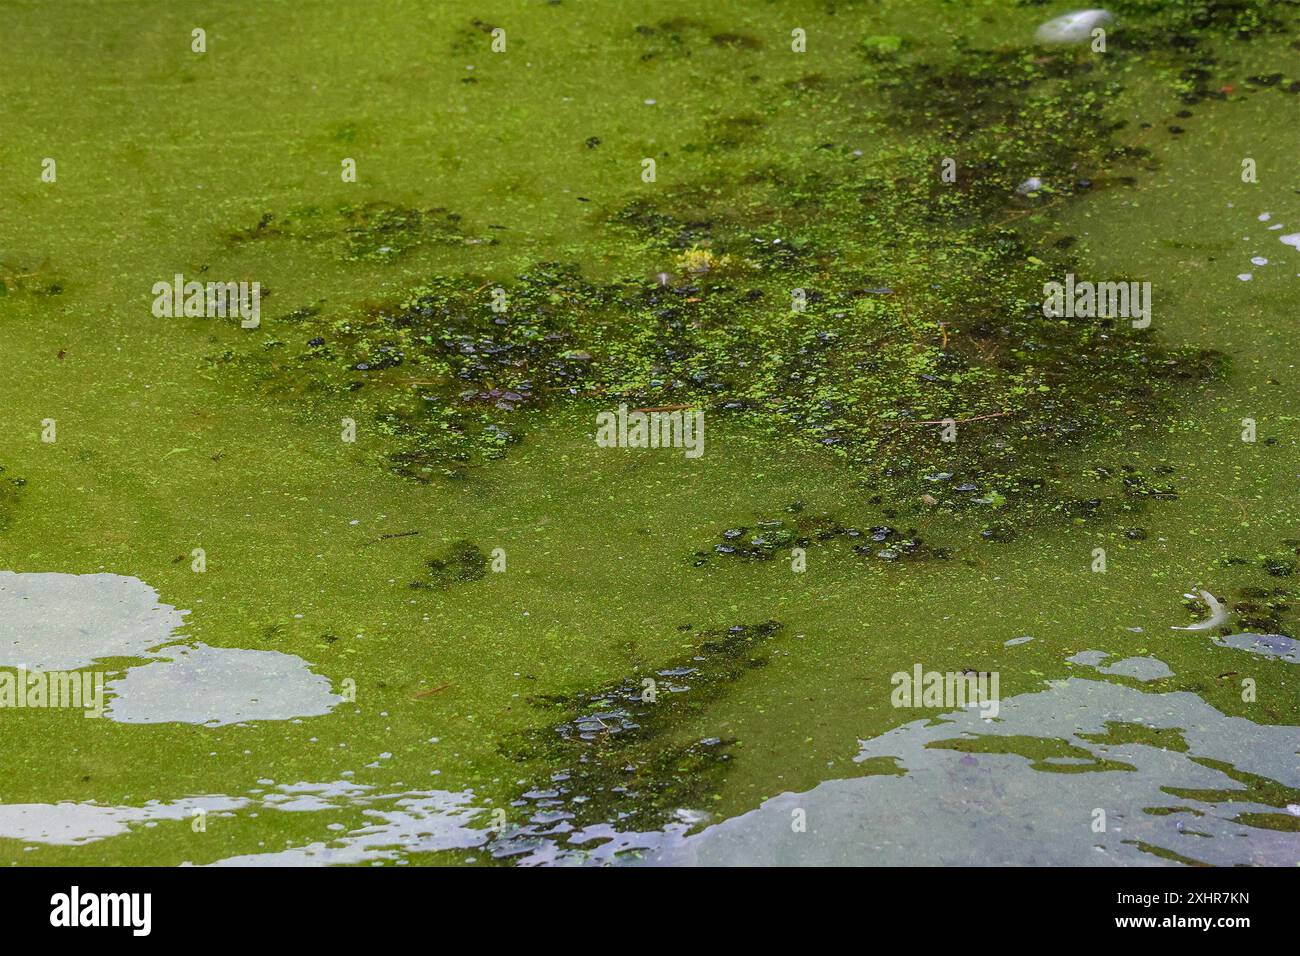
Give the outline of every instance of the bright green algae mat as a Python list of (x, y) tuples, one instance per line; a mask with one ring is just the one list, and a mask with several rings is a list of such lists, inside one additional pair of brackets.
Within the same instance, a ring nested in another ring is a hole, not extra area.
[[(889, 675), (910, 668), (1000, 670), (1004, 699), (1074, 673), (1064, 659), (1086, 648), (1162, 659), (1174, 672), (1143, 689), (1193, 692), (1224, 713), (1280, 726), (1300, 723), (1300, 693), (1286, 666), (1213, 645), (1182, 596), (1204, 586), (1232, 605), (1226, 632), (1295, 633), (1298, 255), (1277, 237), (1300, 229), (1300, 74), (1295, 4), (1120, 4), (1106, 55), (1033, 48), (1033, 28), (1063, 7), (983, 3), (621, 4), (228, 4), (211, 13), (154, 4), (6, 5), (0, 327), (4, 347), (0, 569), (137, 576), (189, 615), (183, 636), (214, 646), (286, 651), (358, 696), (327, 716), (219, 727), (86, 721), (75, 711), (0, 712), (0, 801), (130, 806), (344, 777), (382, 793), (451, 790), (524, 823), (520, 797), (574, 772), (592, 800), (564, 805), (582, 822), (660, 828), (679, 807), (731, 818), (775, 794), (882, 768), (852, 763), (860, 742), (935, 710), (891, 708)], [(73, 846), (0, 839), (4, 857), (20, 863), (201, 863), (322, 842), (368, 823), (361, 805), (323, 812), (231, 811), (197, 834), (184, 818)], [(598, 449), (593, 416), (620, 403), (706, 408), (705, 456)], [(1041, 285), (1065, 274), (1154, 282), (1153, 325), (1042, 318)], [(151, 315), (151, 287), (176, 275), (262, 282), (262, 326)], [(639, 714), (640, 728), (587, 747), (555, 732), (627, 682), (695, 663), (691, 689)], [(474, 852), (396, 854), (415, 863), (492, 859)], [(788, 548), (807, 538), (808, 571), (791, 573)], [(935, 420), (961, 421), (957, 443), (941, 443)], [(482, 572), (493, 548), (506, 551), (506, 573)], [(1258, 700), (1242, 702), (1240, 677), (1258, 680)], [(794, 27), (808, 31), (808, 53), (790, 52)], [(40, 182), (42, 158), (57, 159), (57, 182)], [(341, 159), (356, 158), (358, 182), (341, 182)], [(341, 419), (357, 421), (357, 443), (340, 442)], [(1256, 419), (1259, 441), (1241, 442), (1241, 419)], [(206, 29), (207, 53), (190, 52), (193, 27)], [(492, 288), (508, 291), (507, 313), (490, 310)], [(1255, 159), (1259, 182), (1242, 182), (1242, 157)], [(943, 158), (957, 160), (957, 183), (940, 180)], [(806, 289), (808, 310), (790, 311), (792, 289)], [(39, 441), (45, 418), (57, 420), (58, 441)], [(507, 52), (490, 52), (496, 26), (507, 30)], [(190, 572), (195, 547), (207, 552), (207, 573)]]

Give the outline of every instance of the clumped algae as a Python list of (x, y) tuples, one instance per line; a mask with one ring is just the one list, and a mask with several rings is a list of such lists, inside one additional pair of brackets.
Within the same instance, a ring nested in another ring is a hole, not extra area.
[[(664, 187), (608, 211), (608, 226), (644, 264), (642, 273), (598, 281), (576, 264), (541, 263), (507, 281), (470, 274), (434, 277), (391, 304), (324, 323), (309, 316), (298, 324), (298, 370), (369, 403), (378, 426), (394, 438), (393, 470), (418, 481), (463, 476), (472, 463), (497, 459), (526, 432), (530, 412), (560, 403), (700, 406), (735, 425), (823, 450), (843, 460), (869, 488), (915, 499), (932, 493), (925, 476), (942, 472), (984, 494), (942, 499), (946, 508), (972, 501), (1043, 517), (1092, 513), (1101, 502), (1067, 500), (1048, 475), (1054, 462), (1092, 434), (1155, 425), (1188, 388), (1223, 374), (1223, 357), (1205, 349), (1167, 347), (1153, 332), (1110, 318), (1058, 320), (1042, 315), (1042, 284), (1077, 269), (1067, 236), (1048, 246), (1016, 222), (1077, 194), (1134, 187), (1136, 173), (1153, 165), (1145, 149), (1121, 144), (1123, 125), (1105, 109), (1137, 52), (1124, 48), (1103, 59), (1020, 48), (958, 49), (939, 62), (922, 59), (904, 44), (866, 43), (860, 74), (846, 78), (809, 77), (791, 90), (796, 102), (825, 103), (891, 123), (897, 139), (874, 156), (853, 156), (832, 140), (816, 159), (719, 170), (708, 178)], [(378, 216), (355, 245), (383, 248), (387, 220)], [(759, 137), (770, 120), (746, 114), (730, 126)], [(698, 29), (675, 21), (645, 33), (691, 38)], [(955, 183), (938, 175), (955, 143), (962, 144)], [(1030, 169), (1045, 185), (1027, 196), (1016, 189)], [(1202, 65), (1208, 59), (1194, 44), (1173, 59)], [(991, 539), (1013, 533), (1002, 517), (985, 529)], [(939, 429), (954, 422), (963, 439), (944, 444)], [(838, 119), (828, 121), (827, 136), (846, 133)]]
[[(697, 632), (687, 623), (677, 630), (690, 635), (693, 650), (665, 664), (638, 670), (616, 684), (574, 695), (549, 695), (531, 701), (543, 711), (560, 711), (562, 722), (523, 733), (502, 743), (504, 753), (531, 766), (540, 760), (552, 772), (526, 789), (514, 805), (527, 808), (530, 821), (509, 831), (497, 854), (508, 857), (528, 847), (527, 838), (541, 834), (551, 836), (617, 821), (625, 829), (648, 831), (689, 820), (681, 815), (686, 808), (708, 806), (725, 773), (735, 741), (712, 737), (682, 742), (678, 728), (687, 714), (699, 714), (726, 692), (746, 671), (767, 665), (766, 642), (783, 627), (777, 621)], [(549, 829), (563, 822), (563, 830)]]
[(446, 548), (442, 556), (431, 558), (428, 562), (431, 583), (416, 581), (412, 583), (412, 589), (421, 589), (433, 586), (445, 586), (458, 582), (467, 582), (479, 580), (487, 573), (488, 559), (482, 550), (471, 541), (462, 540), (454, 542)]
[(442, 208), (403, 208), (393, 203), (374, 201), (362, 205), (342, 204), (332, 210), (312, 206), (290, 209), (283, 217), (269, 212), (262, 215), (254, 225), (233, 231), (227, 239), (234, 246), (271, 238), (291, 240), (308, 245), (323, 244), (343, 261), (354, 262), (369, 261), (388, 262), (424, 245), (463, 244), (467, 239), (459, 228), (460, 215)]

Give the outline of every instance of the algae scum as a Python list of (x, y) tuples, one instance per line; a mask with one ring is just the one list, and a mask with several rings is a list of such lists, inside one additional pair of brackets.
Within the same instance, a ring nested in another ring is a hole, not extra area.
[[(10, 213), (0, 224), (0, 330), (7, 356), (0, 455), (0, 850), (13, 864), (966, 863), (1140, 865), (1300, 863), (1297, 378), (1300, 296), (1300, 6), (1294, 3), (1124, 3), (1111, 6), (1105, 46), (1036, 44), (1035, 28), (1067, 9), (1040, 3), (653, 4), (538, 3), (251, 6), (205, 17), (140, 3), (66, 24), (70, 15), (18, 8), (1, 77), (8, 123), (0, 153)], [(595, 420), (618, 409), (704, 413), (705, 449), (599, 447)], [(260, 321), (152, 314), (152, 287), (184, 280), (260, 283)], [(1150, 317), (1043, 314), (1044, 285), (1066, 279), (1151, 284)], [(997, 714), (923, 693), (900, 703), (895, 674), (999, 680)]]

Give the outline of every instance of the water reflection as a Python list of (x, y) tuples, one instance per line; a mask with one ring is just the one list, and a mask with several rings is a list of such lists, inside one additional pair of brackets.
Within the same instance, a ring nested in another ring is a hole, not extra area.
[[(561, 814), (530, 805), (526, 821), (490, 831), (488, 810), (469, 791), (411, 790), (384, 792), (355, 781), (277, 785), (236, 795), (201, 795), (131, 806), (65, 802), (0, 805), (0, 835), (29, 845), (81, 845), (125, 836), (140, 827), (183, 825), (200, 811), (216, 814), (273, 811), (320, 815), (319, 837), (290, 848), (231, 856), (224, 864), (309, 865), (402, 862), (412, 854), (451, 850), (527, 865), (603, 864), (1157, 865), (1179, 863), (1295, 865), (1299, 861), (1300, 731), (1224, 714), (1190, 692), (1155, 693), (1139, 685), (1170, 676), (1168, 665), (1152, 656), (1109, 660), (1105, 651), (1083, 651), (1068, 662), (1088, 674), (1050, 683), (1042, 690), (1002, 700), (999, 719), (984, 720), (976, 708), (913, 721), (862, 743), (857, 759), (871, 775), (827, 781), (805, 793), (785, 793), (740, 816), (713, 823), (685, 806), (675, 822), (649, 832), (621, 832), (613, 821), (576, 828)], [(338, 702), (327, 681), (291, 654), (176, 643), (182, 616), (139, 579), (110, 575), (0, 574), (0, 665), (75, 669), (109, 657), (147, 658), (110, 684), (113, 697), (108, 716), (121, 722), (215, 724), (324, 714)], [(1219, 646), (1265, 657), (1283, 666), (1300, 662), (1295, 641), (1278, 635), (1239, 634), (1214, 639)]]
[[(1272, 795), (1300, 787), (1300, 734), (1295, 727), (1268, 726), (1225, 715), (1188, 691), (1158, 694), (1106, 681), (1074, 677), (1037, 692), (1004, 700), (1000, 720), (984, 721), (976, 710), (952, 712), (936, 720), (916, 720), (862, 744), (858, 762), (885, 758), (902, 773), (827, 781), (809, 792), (776, 796), (753, 811), (690, 834), (685, 824), (653, 833), (619, 833), (606, 826), (570, 835), (564, 846), (523, 830), (515, 837), (533, 844), (519, 859), (525, 863), (636, 861), (655, 864), (754, 865), (1153, 865), (1176, 863), (1295, 865), (1300, 861), (1300, 833), (1283, 829), (1300, 809)], [(793, 825), (805, 818), (806, 833)]]
[(104, 716), (123, 723), (181, 722), (213, 726), (252, 720), (280, 720), (326, 714), (343, 699), (331, 691), (328, 679), (314, 673), (302, 658), (280, 652), (181, 644), (177, 633), (187, 613), (161, 601), (156, 590), (138, 578), (114, 574), (0, 573), (0, 667), (23, 667), (35, 671), (84, 669), (111, 658), (143, 658), (151, 662), (128, 668), (123, 676), (107, 683), (111, 701)]

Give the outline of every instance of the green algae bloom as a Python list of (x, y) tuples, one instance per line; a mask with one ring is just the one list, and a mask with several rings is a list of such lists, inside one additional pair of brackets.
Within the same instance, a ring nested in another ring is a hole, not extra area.
[[(191, 50), (191, 10), (12, 10), (0, 90), (13, 108), (2, 148), (12, 201), (0, 229), (0, 332), (7, 350), (0, 474), (0, 671), (24, 664), (103, 674), (112, 706), (96, 721), (67, 708), (0, 706), (0, 855), (13, 864), (1043, 863), (1294, 865), (1297, 793), (1297, 377), (1300, 207), (1293, 186), (1299, 11), (1294, 3), (1124, 1), (1108, 6), (1106, 50), (1035, 43), (1035, 29), (1064, 10), (1019, 2), (735, 5), (399, 2), (309, 12), (235, 3), (204, 14), (207, 49)], [(617, 409), (703, 413), (710, 437), (699, 459), (660, 447), (600, 447), (596, 416)], [(261, 321), (151, 314), (149, 288), (180, 273), (197, 281), (260, 281)], [(1002, 678), (999, 722), (944, 701), (891, 704), (891, 678), (915, 668)], [(1151, 284), (1149, 321), (1108, 313), (1050, 314), (1044, 290), (1067, 279)], [(994, 824), (971, 836), (935, 780), (946, 780)], [(1097, 805), (1134, 830), (1095, 836), (1086, 823)], [(791, 813), (811, 806), (826, 824), (800, 834)]]

